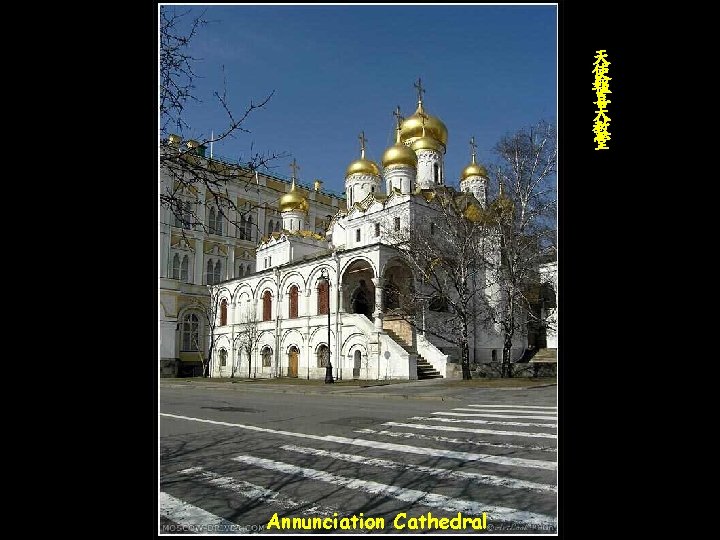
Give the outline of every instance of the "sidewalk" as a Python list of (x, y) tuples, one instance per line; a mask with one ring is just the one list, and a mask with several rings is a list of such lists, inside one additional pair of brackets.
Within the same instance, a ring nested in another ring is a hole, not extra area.
[[(299, 384), (291, 384), (277, 381), (277, 379), (250, 379), (218, 380), (199, 378), (186, 379), (162, 378), (160, 384), (160, 388), (169, 388), (182, 386), (260, 392), (365, 397), (405, 399), (418, 399), (444, 401), (453, 400), (461, 400), (483, 390), (523, 390), (557, 385), (556, 379), (544, 379), (530, 380), (526, 379), (494, 380), (476, 379), (469, 381), (463, 381), (443, 379), (431, 379), (419, 381), (368, 381), (368, 386), (336, 384), (325, 384), (321, 381)], [(513, 382), (518, 384), (513, 386)]]

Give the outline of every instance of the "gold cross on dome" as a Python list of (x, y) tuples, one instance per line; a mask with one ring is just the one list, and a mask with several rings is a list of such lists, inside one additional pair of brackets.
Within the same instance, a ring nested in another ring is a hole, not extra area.
[(365, 151), (366, 149), (365, 144), (367, 140), (364, 135), (364, 131), (362, 131), (358, 138), (360, 140), (361, 148), (361, 157), (364, 158), (365, 156)]
[(300, 168), (297, 164), (295, 158), (294, 158), (292, 164), (291, 162), (290, 167), (292, 170), (292, 179), (295, 180), (296, 178), (297, 170), (301, 169)]
[(421, 82), (421, 78), (419, 76), (417, 83), (414, 84), (414, 87), (417, 89), (418, 93), (418, 101), (422, 103), (422, 96), (424, 92), (425, 94), (425, 90), (422, 86)]
[(400, 106), (398, 105), (396, 109), (392, 114), (396, 117), (397, 123), (397, 127), (400, 128), (401, 123), (403, 119), (401, 112)]

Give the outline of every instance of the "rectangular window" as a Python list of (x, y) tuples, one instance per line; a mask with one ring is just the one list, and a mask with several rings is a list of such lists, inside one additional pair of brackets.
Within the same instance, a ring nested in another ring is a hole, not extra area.
[(380, 235), (380, 225), (381, 224), (377, 223), (375, 225), (375, 237), (379, 237)]
[(358, 229), (356, 229), (356, 241), (359, 242), (361, 238), (361, 231), (358, 227)]
[(395, 217), (394, 220), (394, 229), (397, 231), (401, 230), (400, 229), (400, 217)]

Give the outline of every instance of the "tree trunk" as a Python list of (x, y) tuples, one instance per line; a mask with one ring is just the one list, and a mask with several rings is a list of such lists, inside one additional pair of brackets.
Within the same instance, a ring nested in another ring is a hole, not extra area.
[(461, 330), (461, 364), (462, 368), (463, 380), (468, 380), (472, 379), (469, 364), (469, 348), (468, 341), (467, 330), (465, 326)]
[(511, 351), (512, 345), (512, 333), (506, 332), (504, 336), (503, 354), (501, 376), (511, 378), (512, 376)]

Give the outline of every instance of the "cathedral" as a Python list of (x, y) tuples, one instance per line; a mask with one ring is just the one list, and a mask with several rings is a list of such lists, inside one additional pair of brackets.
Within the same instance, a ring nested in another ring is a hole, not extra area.
[[(417, 110), (405, 119), (396, 111), (396, 142), (385, 150), (380, 164), (367, 159), (364, 134), (360, 134), (359, 156), (345, 168), (345, 201), (330, 201), (328, 219), (319, 228), (317, 218), (329, 209), (317, 210), (317, 192), (300, 188), (294, 159), (289, 189), (276, 198), (277, 222), (255, 244), (253, 270), (209, 284), (217, 306), (210, 374), (214, 377), (296, 377), (321, 380), (331, 371), (333, 379), (388, 379), (461, 378), (459, 346), (424, 330), (425, 312), (422, 327), (398, 315), (405, 289), (413, 286), (414, 273), (392, 244), (400, 232), (427, 226), (433, 211), (431, 203), (436, 191), (466, 198), (468, 205), (484, 209), (488, 203), (488, 173), (477, 161), (473, 140), (468, 165), (461, 171), (458, 190), (446, 184), (445, 157), (449, 132), (441, 120), (426, 111), (422, 88), (418, 85)], [(500, 331), (476, 324), (471, 329), (469, 357), (471, 364), (501, 360), (503, 343)], [(168, 330), (167, 337), (181, 353), (185, 333), (193, 331), (180, 316), (175, 316), (176, 330)], [(519, 333), (513, 343), (512, 360), (517, 361), (527, 349), (527, 334)], [(429, 305), (428, 324), (438, 324), (431, 312), (443, 309)], [(252, 347), (242, 347), (251, 335)]]

